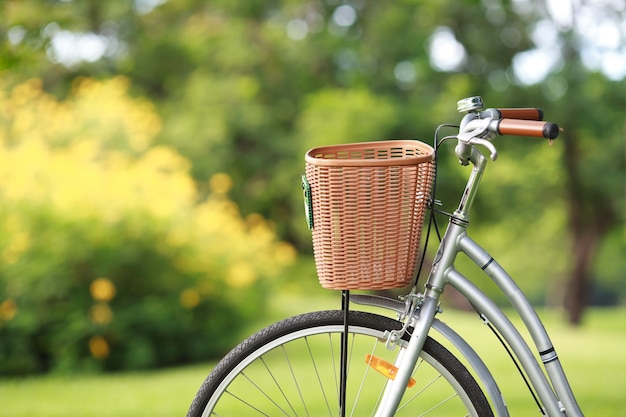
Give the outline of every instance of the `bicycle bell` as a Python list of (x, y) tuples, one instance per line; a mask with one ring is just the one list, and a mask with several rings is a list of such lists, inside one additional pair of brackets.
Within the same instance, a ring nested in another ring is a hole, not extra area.
[(484, 108), (484, 102), (480, 96), (475, 96), (467, 98), (457, 101), (457, 111), (461, 113), (468, 113), (474, 111), (479, 110)]

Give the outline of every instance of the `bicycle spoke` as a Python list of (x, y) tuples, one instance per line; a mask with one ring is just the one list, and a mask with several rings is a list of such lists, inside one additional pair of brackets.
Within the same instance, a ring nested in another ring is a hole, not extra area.
[[(288, 413), (274, 400), (271, 397), (265, 390), (260, 387), (253, 381), (244, 373), (242, 371), (242, 376), (247, 379), (249, 383), (255, 387), (258, 391), (281, 411), (286, 415), (288, 416)], [(283, 392), (281, 388), (279, 386), (279, 391)]]
[(315, 371), (319, 386), (321, 391), (329, 413), (329, 416), (332, 416), (331, 406), (330, 406), (328, 398), (324, 389), (324, 387), (314, 356), (309, 343), (309, 337), (304, 337), (306, 343), (310, 358)]
[[(274, 383), (281, 394), (283, 398), (287, 403), (294, 415), (296, 415), (296, 412), (288, 397), (281, 386), (278, 382), (274, 375), (271, 371), (266, 363), (264, 358), (260, 356), (260, 361), (262, 362), (264, 366)], [(288, 413), (284, 412), (286, 416)]]
[(420, 390), (414, 395), (409, 398), (406, 402), (398, 407), (398, 411), (399, 411), (410, 403), (423, 393), (442, 377), (441, 375), (438, 375), (430, 381)]
[[(356, 396), (350, 416), (351, 417), (353, 416), (356, 409), (356, 406), (360, 398), (366, 380), (369, 373), (370, 366), (364, 368), (363, 377), (361, 378), (361, 382), (358, 390)], [(373, 348), (369, 354), (373, 355), (378, 345), (378, 339), (376, 339)], [(372, 416), (380, 401), (380, 395), (377, 401), (376, 406), (372, 412)]]
[(269, 415), (263, 412), (238, 396), (232, 393), (227, 390), (227, 391), (224, 392), (237, 400), (241, 403), (246, 405), (247, 406), (251, 409), (262, 415), (269, 417)]
[(307, 416), (309, 415), (306, 402), (304, 399), (304, 397), (296, 376), (295, 372), (285, 348), (284, 345), (281, 345), (281, 348), (284, 354), (290, 371), (296, 388), (299, 395)]
[(334, 370), (333, 374), (334, 376), (335, 386), (337, 397), (339, 399), (340, 384), (337, 372), (339, 368), (339, 366), (337, 366), (337, 362), (335, 358), (335, 351), (333, 343), (332, 333), (328, 333), (331, 357), (332, 369)]
[[(457, 397), (457, 393), (453, 394), (449, 397), (448, 398), (443, 400), (438, 404), (434, 406), (425, 412), (421, 414), (417, 417), (422, 417), (437, 409), (438, 408), (449, 401), (453, 398)], [(468, 417), (469, 415), (470, 414), (466, 414), (465, 417)]]

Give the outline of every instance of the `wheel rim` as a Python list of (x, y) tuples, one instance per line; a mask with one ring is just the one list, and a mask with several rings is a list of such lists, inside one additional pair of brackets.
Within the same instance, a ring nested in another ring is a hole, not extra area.
[[(336, 324), (329, 324), (300, 330), (283, 335), (261, 346), (235, 366), (218, 384), (204, 411), (203, 416), (265, 415), (306, 416), (337, 416), (339, 385), (339, 339), (344, 326)], [(458, 382), (446, 368), (426, 352), (422, 352), (413, 374), (417, 386), (407, 389), (396, 415), (455, 415), (477, 415), (471, 401)], [(365, 364), (365, 355), (370, 354), (393, 363), (399, 349), (392, 351), (385, 347), (385, 337), (383, 331), (361, 326), (350, 326), (349, 345), (347, 416), (373, 415), (380, 400), (387, 379)]]

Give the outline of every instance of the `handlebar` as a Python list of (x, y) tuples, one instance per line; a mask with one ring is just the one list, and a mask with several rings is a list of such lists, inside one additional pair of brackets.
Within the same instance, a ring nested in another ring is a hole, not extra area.
[(469, 210), (476, 194), (477, 188), (485, 168), (487, 159), (479, 147), (487, 148), (491, 160), (495, 161), (498, 155), (492, 140), (498, 135), (530, 136), (548, 138), (550, 142), (558, 136), (561, 130), (556, 123), (542, 121), (544, 112), (537, 108), (506, 108), (498, 109), (494, 108), (484, 109), (484, 104), (480, 96), (474, 96), (457, 101), (457, 110), (461, 113), (465, 113), (459, 125), (459, 131), (457, 135), (446, 137), (442, 139), (457, 138), (457, 143), (455, 149), (455, 153), (461, 165), (466, 166), (472, 163), (473, 169), (458, 208), (452, 218), (462, 222), (469, 220)]
[(491, 117), (495, 119), (514, 119), (527, 120), (542, 121), (544, 115), (543, 111), (539, 108), (491, 108), (480, 112), (480, 117), (483, 118)]
[(484, 111), (484, 102), (480, 96), (467, 97), (469, 98), (462, 99), (457, 102), (457, 110), (461, 113), (472, 113), (476, 116), (481, 119), (491, 118), (496, 119), (516, 119), (542, 121), (543, 119), (543, 111), (539, 108), (489, 108)]
[(478, 145), (486, 147), (490, 152), (491, 159), (496, 160), (497, 152), (491, 140), (497, 135), (529, 136), (546, 138), (551, 141), (559, 136), (561, 130), (557, 124), (543, 121), (543, 111), (538, 108), (491, 108), (484, 110), (482, 98), (476, 96), (457, 101), (457, 109), (462, 113), (466, 113), (461, 122), (459, 134), (455, 137), (459, 140), (455, 151), (461, 163), (465, 166), (469, 161), (472, 147)]
[(483, 138), (491, 139), (494, 135), (507, 135), (522, 136), (543, 137), (551, 140), (557, 138), (560, 132), (560, 129), (557, 124), (550, 122), (529, 120), (511, 119), (494, 119), (490, 117), (486, 119), (476, 118), (476, 115), (467, 115), (461, 125), (461, 131), (458, 137), (461, 142), (470, 143), (472, 139)]
[(502, 135), (511, 135), (524, 136), (541, 137), (549, 139), (555, 139), (559, 134), (560, 130), (557, 124), (550, 122), (528, 120), (510, 119), (504, 118), (497, 120), (493, 120), (489, 123), (488, 130), (494, 133)]

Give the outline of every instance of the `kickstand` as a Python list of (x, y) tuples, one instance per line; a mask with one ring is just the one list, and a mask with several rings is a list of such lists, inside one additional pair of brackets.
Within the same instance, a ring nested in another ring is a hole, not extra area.
[(339, 400), (340, 412), (340, 417), (345, 417), (346, 413), (346, 400), (347, 378), (348, 345), (348, 324), (349, 302), (349, 290), (342, 290), (342, 310), (344, 314), (344, 328), (341, 335), (340, 368), (340, 396)]

